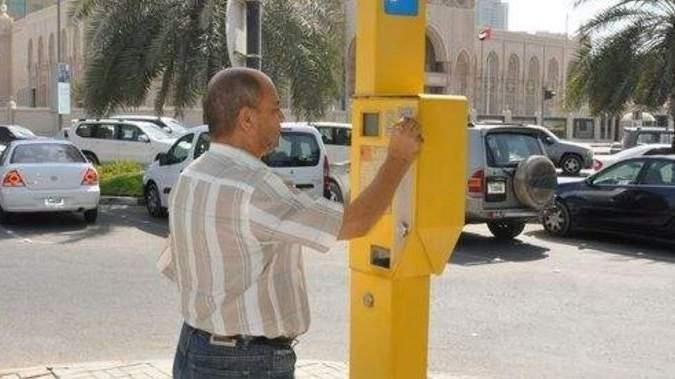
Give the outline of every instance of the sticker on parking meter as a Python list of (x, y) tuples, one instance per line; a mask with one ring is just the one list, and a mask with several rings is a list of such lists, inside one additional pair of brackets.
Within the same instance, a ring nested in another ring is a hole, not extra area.
[(390, 15), (407, 16), (418, 16), (418, 0), (385, 0), (385, 13)]

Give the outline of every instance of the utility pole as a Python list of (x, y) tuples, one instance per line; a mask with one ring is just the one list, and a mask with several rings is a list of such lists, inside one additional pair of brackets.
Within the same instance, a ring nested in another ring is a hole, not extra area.
[(260, 70), (262, 65), (261, 46), (261, 25), (262, 9), (261, 0), (246, 0), (246, 36), (247, 41), (246, 66), (252, 68)]
[[(57, 66), (61, 63), (62, 59), (62, 53), (61, 28), (61, 0), (56, 0), (57, 10), (57, 31), (56, 35), (57, 47)], [(57, 131), (60, 131), (62, 128), (63, 122), (63, 117), (58, 108), (58, 84), (54, 85), (57, 104), (56, 103), (57, 117)], [(57, 71), (55, 67), (49, 68), (56, 73)]]

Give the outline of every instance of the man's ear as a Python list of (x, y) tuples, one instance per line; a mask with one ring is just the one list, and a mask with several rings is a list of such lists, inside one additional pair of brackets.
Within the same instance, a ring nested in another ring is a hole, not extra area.
[(239, 123), (245, 132), (249, 132), (255, 127), (256, 123), (256, 115), (253, 109), (249, 107), (242, 107), (239, 113), (238, 118)]

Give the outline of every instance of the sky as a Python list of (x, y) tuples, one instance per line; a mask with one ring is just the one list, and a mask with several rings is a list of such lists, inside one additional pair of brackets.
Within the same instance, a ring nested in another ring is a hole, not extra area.
[(589, 19), (596, 13), (606, 7), (609, 1), (605, 0), (595, 0), (588, 3), (575, 9), (573, 6), (574, 0), (501, 0), (509, 3), (509, 29), (515, 31), (525, 31), (530, 32), (541, 31), (545, 31), (557, 33), (565, 33), (566, 29), (566, 15), (569, 15), (569, 33), (573, 34), (580, 25)]

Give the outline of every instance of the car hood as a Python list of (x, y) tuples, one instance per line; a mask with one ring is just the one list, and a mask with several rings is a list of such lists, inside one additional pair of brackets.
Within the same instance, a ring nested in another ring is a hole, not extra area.
[[(585, 182), (584, 178), (559, 178), (558, 185), (556, 193), (560, 194), (581, 189), (586, 186), (586, 182)], [(562, 181), (559, 179), (569, 179)], [(570, 180), (575, 179), (577, 180)]]
[(591, 147), (586, 145), (569, 141), (565, 140), (559, 140), (559, 144), (569, 150), (572, 150), (578, 152), (583, 152), (592, 151)]

